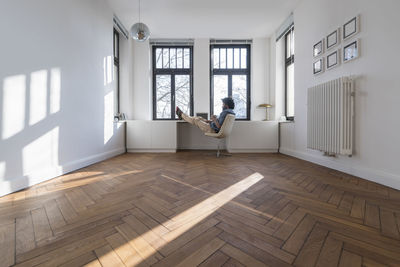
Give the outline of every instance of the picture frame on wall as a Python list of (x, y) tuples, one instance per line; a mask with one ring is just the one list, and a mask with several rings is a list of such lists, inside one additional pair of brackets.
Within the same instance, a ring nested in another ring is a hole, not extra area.
[(340, 66), (340, 49), (338, 49), (333, 52), (327, 55), (326, 60), (326, 67), (328, 70), (338, 66), (339, 64)]
[(357, 58), (360, 56), (360, 40), (358, 39), (355, 40), (349, 43), (343, 47), (343, 62), (348, 62)]
[(361, 16), (357, 15), (344, 24), (342, 28), (343, 36), (343, 40), (349, 39), (358, 33), (360, 29), (360, 17)]
[(317, 57), (323, 54), (324, 50), (324, 45), (323, 47), (324, 39), (323, 39), (319, 41), (315, 44), (314, 43), (313, 50), (313, 56), (316, 57)]
[(313, 74), (316, 75), (317, 75), (324, 72), (324, 58), (320, 58), (320, 59), (314, 62), (313, 65)]
[(336, 46), (340, 43), (340, 28), (337, 29), (331, 33), (326, 37), (326, 50), (328, 50)]

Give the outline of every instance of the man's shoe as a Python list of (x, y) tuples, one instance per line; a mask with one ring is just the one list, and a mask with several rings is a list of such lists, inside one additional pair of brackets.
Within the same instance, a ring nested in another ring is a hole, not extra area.
[(182, 119), (182, 113), (183, 113), (177, 105), (176, 110), (176, 114), (177, 114), (179, 119)]

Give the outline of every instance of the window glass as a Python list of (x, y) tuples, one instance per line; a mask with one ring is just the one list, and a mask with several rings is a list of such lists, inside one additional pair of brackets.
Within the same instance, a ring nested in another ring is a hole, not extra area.
[(241, 48), (241, 54), (240, 52), (241, 58), (241, 69), (246, 69), (247, 67), (247, 49), (243, 48)]
[(287, 105), (286, 116), (289, 117), (293, 117), (294, 115), (294, 65), (293, 63), (286, 67), (287, 71), (287, 75), (286, 79), (287, 89), (286, 97)]
[(227, 68), (231, 69), (232, 67), (233, 69), (233, 50), (232, 48), (228, 48), (227, 51)]
[(156, 68), (162, 68), (162, 50), (163, 49), (160, 48), (156, 49)]
[(176, 68), (176, 49), (174, 48), (172, 48), (168, 51), (170, 51), (170, 68)]
[(183, 50), (182, 48), (178, 48), (177, 51), (177, 68), (181, 68), (179, 69), (183, 68)]
[(168, 68), (170, 67), (169, 62), (169, 48), (164, 48), (163, 51), (163, 68)]
[(156, 94), (157, 114), (157, 118), (165, 119), (166, 118), (170, 118), (171, 116), (171, 76), (169, 75), (156, 75)]
[(175, 92), (176, 106), (179, 106), (182, 111), (187, 114), (190, 114), (190, 75), (175, 75)]
[(233, 75), (232, 78), (232, 97), (234, 100), (235, 104), (235, 108), (234, 110), (236, 114), (236, 118), (246, 118), (247, 110), (247, 80), (247, 76), (245, 75)]
[(185, 69), (189, 68), (190, 64), (190, 50), (187, 48), (185, 48), (184, 51), (184, 67)]
[(222, 103), (221, 99), (227, 97), (228, 95), (228, 75), (214, 75), (213, 83), (214, 93), (214, 115), (219, 115), (222, 111)]
[(234, 51), (234, 67), (235, 69), (239, 69), (240, 67), (240, 48), (235, 48)]
[(219, 61), (220, 57), (219, 59), (220, 52), (219, 54), (219, 49), (213, 49), (213, 56), (214, 68), (217, 69), (220, 67), (220, 59)]
[(225, 69), (226, 67), (226, 49), (223, 48), (218, 50), (220, 50), (220, 68), (221, 68)]

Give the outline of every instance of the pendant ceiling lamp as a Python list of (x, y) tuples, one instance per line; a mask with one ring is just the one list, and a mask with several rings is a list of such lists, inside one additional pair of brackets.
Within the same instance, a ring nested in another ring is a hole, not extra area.
[(139, 1), (139, 22), (133, 25), (130, 30), (130, 33), (133, 39), (138, 41), (141, 42), (142, 42), (148, 39), (150, 35), (150, 31), (148, 27), (143, 23), (141, 23), (140, 16), (140, 0)]

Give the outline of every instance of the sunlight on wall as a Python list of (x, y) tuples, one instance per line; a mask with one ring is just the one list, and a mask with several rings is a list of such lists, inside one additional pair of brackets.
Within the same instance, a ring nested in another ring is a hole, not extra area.
[[(183, 234), (217, 210), (219, 208), (226, 204), (239, 195), (264, 178), (261, 174), (255, 173), (218, 193), (211, 196), (205, 200), (177, 215), (169, 220), (134, 239), (129, 242), (138, 252), (143, 260), (145, 260), (149, 257), (152, 256), (154, 251), (147, 249), (143, 246), (142, 240), (152, 240), (155, 233), (161, 232), (163, 227), (167, 227), (170, 231), (161, 238), (167, 242), (160, 242), (152, 244), (155, 250), (158, 250)], [(181, 183), (183, 183), (165, 175), (162, 175), (162, 177)], [(189, 186), (194, 187), (193, 186), (186, 184)]]
[(0, 162), (0, 181), (4, 180), (5, 176), (6, 167), (6, 163), (4, 162)]
[(23, 148), (22, 154), (23, 164), (23, 175), (32, 175), (45, 170), (42, 169), (48, 166), (58, 166), (58, 157), (59, 135), (59, 127), (57, 126), (45, 134), (35, 140)]
[(108, 56), (103, 59), (104, 81), (104, 85), (110, 84), (113, 80), (113, 67), (114, 65), (112, 60), (113, 58), (112, 56)]
[(5, 78), (3, 84), (3, 108), (2, 112), (3, 120), (3, 125), (2, 138), (6, 139), (16, 134), (24, 129), (25, 117), (25, 108), (26, 86), (26, 75), (17, 75)]
[(54, 68), (49, 72), (51, 73), (50, 86), (50, 114), (53, 114), (59, 111), (60, 111), (61, 90), (61, 72), (59, 68)]
[(47, 74), (48, 76), (47, 70), (41, 70), (31, 73), (30, 90), (30, 112), (29, 125), (32, 125), (40, 121), (46, 117), (47, 109)]
[(114, 133), (114, 125), (113, 121), (114, 115), (114, 95), (113, 91), (109, 91), (104, 97), (104, 144), (105, 144), (110, 140)]

